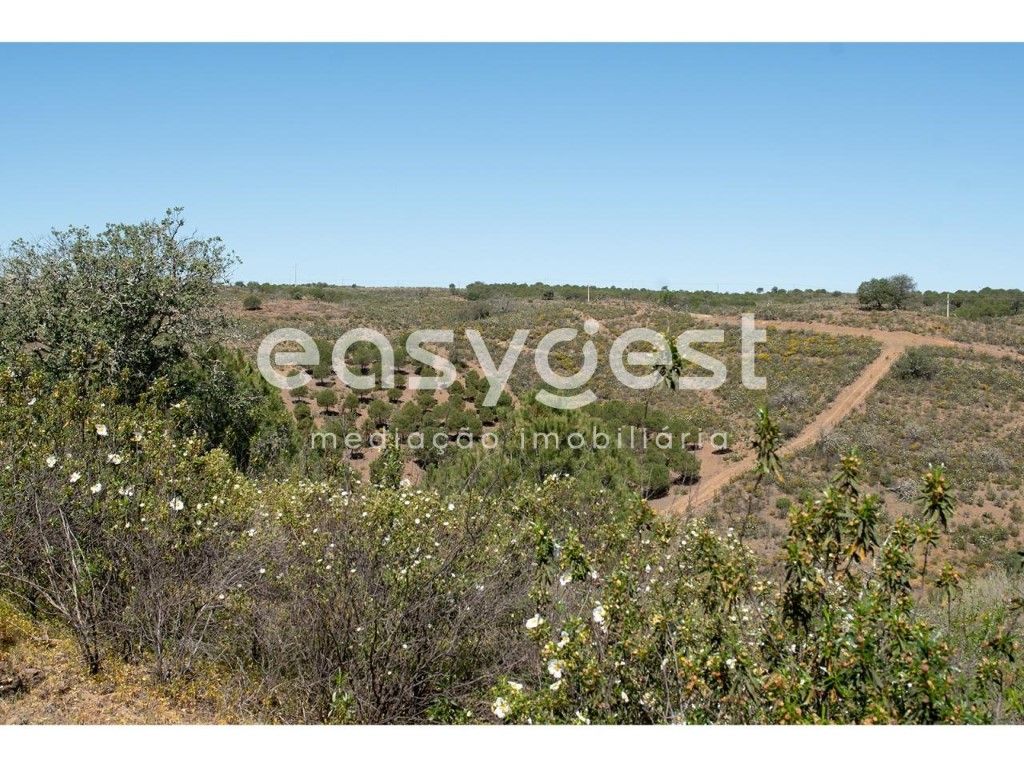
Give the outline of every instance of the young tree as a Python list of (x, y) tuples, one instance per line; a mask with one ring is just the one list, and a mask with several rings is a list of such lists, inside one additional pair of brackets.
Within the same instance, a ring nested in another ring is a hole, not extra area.
[(337, 395), (333, 389), (326, 389), (317, 393), (316, 399), (317, 403), (325, 412), (329, 412), (336, 405), (338, 401)]
[(755, 464), (754, 468), (755, 480), (748, 499), (747, 511), (738, 538), (743, 541), (753, 513), (753, 506), (761, 485), (767, 479), (782, 479), (780, 460), (778, 454), (782, 441), (780, 429), (765, 407), (758, 409), (752, 446), (755, 451)]
[(402, 435), (407, 435), (421, 429), (423, 424), (423, 412), (419, 405), (413, 400), (404, 404), (397, 413), (394, 420), (394, 427), (397, 432)]
[(948, 525), (953, 513), (955, 505), (945, 477), (943, 464), (936, 467), (929, 465), (929, 469), (922, 478), (918, 498), (922, 512), (922, 520), (918, 530), (918, 535), (924, 546), (924, 558), (922, 572), (922, 589), (927, 577), (928, 560), (930, 551), (939, 541), (937, 526), (941, 525), (943, 532), (948, 532)]
[(394, 408), (386, 401), (381, 399), (374, 399), (370, 404), (367, 412), (368, 418), (373, 425), (377, 427), (383, 427), (388, 424)]
[(330, 360), (321, 357), (321, 361), (312, 368), (311, 374), (319, 386), (324, 386), (333, 373), (333, 369)]
[(359, 401), (358, 395), (354, 392), (349, 391), (345, 396), (343, 402), (343, 412), (348, 415), (354, 415), (358, 409)]
[(400, 485), (403, 477), (404, 463), (401, 449), (394, 440), (387, 440), (379, 456), (371, 463), (370, 470), (371, 482), (392, 489), (397, 489)]

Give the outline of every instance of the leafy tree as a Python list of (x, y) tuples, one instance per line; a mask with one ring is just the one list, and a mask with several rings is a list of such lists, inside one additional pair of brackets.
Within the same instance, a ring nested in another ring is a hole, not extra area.
[(386, 400), (378, 399), (374, 399), (370, 404), (367, 411), (368, 418), (373, 425), (379, 428), (387, 425), (394, 409)]
[(201, 239), (185, 233), (181, 209), (169, 209), (164, 219), (136, 224), (110, 224), (98, 235), (79, 227), (53, 231), (51, 238), (36, 245), (18, 239), (0, 259), (0, 354), (9, 360), (16, 353), (29, 352), (51, 377), (81, 376), (77, 379), (88, 387), (119, 381), (121, 397), (135, 398), (154, 380), (192, 352), (212, 342), (226, 322), (217, 301), (217, 288), (226, 282), (234, 260), (218, 238)]
[(395, 417), (393, 425), (396, 432), (403, 436), (421, 430), (423, 425), (423, 412), (419, 405), (413, 400), (404, 404), (399, 410)]
[(168, 385), (162, 389), (163, 404), (177, 421), (179, 433), (202, 435), (206, 448), (221, 447), (230, 455), (237, 467), (243, 470), (264, 470), (295, 453), (295, 437), (288, 414), (277, 390), (272, 389), (253, 368), (240, 350), (231, 352), (214, 345), (175, 365), (163, 380)]
[(866, 307), (879, 310), (887, 306), (896, 309), (904, 308), (916, 292), (916, 282), (906, 274), (900, 274), (885, 278), (874, 278), (864, 282), (858, 287), (857, 296), (860, 303)]
[(864, 306), (879, 310), (883, 309), (890, 300), (889, 284), (887, 280), (883, 278), (874, 278), (861, 283), (857, 290), (857, 297), (859, 302)]
[(322, 355), (319, 363), (312, 367), (311, 372), (312, 376), (320, 386), (324, 386), (333, 375), (333, 369), (329, 358), (325, 359)]
[(359, 396), (354, 392), (349, 391), (345, 396), (343, 400), (343, 412), (350, 415), (355, 414), (358, 408), (359, 402)]
[(327, 389), (317, 392), (316, 399), (318, 406), (325, 411), (329, 411), (337, 404), (338, 400), (337, 395), (333, 389)]
[(916, 282), (909, 276), (905, 274), (899, 274), (888, 278), (891, 303), (895, 309), (900, 309), (905, 307), (917, 290)]

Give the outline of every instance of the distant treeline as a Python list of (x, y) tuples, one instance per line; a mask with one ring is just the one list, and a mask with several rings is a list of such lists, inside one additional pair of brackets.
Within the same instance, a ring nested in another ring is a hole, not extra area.
[[(1017, 289), (997, 289), (986, 287), (976, 291), (958, 291), (949, 293), (951, 310), (955, 316), (967, 319), (979, 319), (1020, 315), (1024, 309), (1024, 291)], [(922, 304), (927, 307), (934, 307), (941, 311), (945, 310), (946, 293), (925, 290), (921, 295)]]
[(653, 302), (674, 306), (690, 304), (750, 304), (770, 296), (772, 300), (798, 302), (813, 297), (839, 296), (841, 292), (831, 292), (825, 289), (782, 289), (776, 286), (744, 292), (734, 292), (673, 290), (666, 286), (659, 289), (604, 287), (565, 284), (557, 285), (542, 283), (492, 283), (474, 282), (467, 285), (462, 294), (471, 301), (502, 297), (524, 299), (581, 301), (589, 296), (593, 300), (610, 298)]
[(334, 303), (339, 303), (356, 298), (361, 295), (365, 296), (365, 291), (384, 290), (438, 291), (443, 289), (426, 287), (408, 288), (383, 288), (361, 287), (355, 284), (343, 286), (320, 282), (294, 285), (239, 280), (234, 282), (234, 287), (247, 290), (252, 295), (262, 298), (292, 299), (296, 300), (309, 299)]
[[(809, 300), (843, 296), (843, 292), (823, 289), (785, 289), (774, 286), (743, 292), (724, 292), (705, 290), (675, 290), (665, 287), (658, 289), (590, 286), (590, 300), (611, 299), (635, 300), (692, 309), (728, 306), (747, 306), (768, 300), (774, 303), (798, 304)], [(460, 289), (452, 283), (447, 290), (471, 301), (504, 298), (536, 300), (586, 301), (588, 294), (588, 285), (528, 283), (487, 283), (475, 281)], [(986, 287), (975, 291), (962, 290), (949, 293), (952, 315), (967, 319), (980, 319), (1020, 315), (1024, 310), (1024, 289), (998, 289)], [(369, 290), (383, 290), (350, 285), (341, 286), (321, 282), (295, 285), (236, 281), (234, 286), (266, 298), (310, 299), (338, 303), (353, 299)], [(946, 292), (928, 291), (919, 292), (915, 298), (925, 307), (941, 313), (945, 311)], [(411, 288), (407, 290), (435, 291), (441, 288)]]

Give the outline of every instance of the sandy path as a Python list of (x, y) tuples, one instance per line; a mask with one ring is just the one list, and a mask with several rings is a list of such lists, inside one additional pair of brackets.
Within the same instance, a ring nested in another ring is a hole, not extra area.
[[(841, 390), (833, 401), (795, 437), (784, 445), (780, 451), (783, 456), (794, 454), (814, 443), (820, 435), (829, 431), (864, 402), (907, 348), (922, 346), (931, 346), (960, 349), (1024, 363), (1024, 355), (1004, 348), (985, 344), (972, 344), (912, 333), (799, 321), (769, 321), (758, 321), (759, 327), (837, 335), (868, 337), (881, 343), (882, 349), (878, 357), (861, 371), (855, 380)], [(661, 509), (665, 511), (680, 512), (698, 507), (709, 502), (727, 485), (751, 470), (754, 465), (754, 457), (751, 453), (735, 463), (711, 465), (709, 474), (703, 474), (705, 464), (702, 460), (702, 477), (698, 484), (685, 496), (671, 498)], [(693, 314), (693, 318), (719, 326), (738, 324), (738, 318)]]

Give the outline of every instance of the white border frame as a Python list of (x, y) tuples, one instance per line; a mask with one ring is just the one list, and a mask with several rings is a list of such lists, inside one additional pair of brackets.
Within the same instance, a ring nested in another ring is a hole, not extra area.
[(136, 0), (37, 0), (6, 5), (0, 24), (0, 41), (209, 42), (278, 41), (301, 42), (452, 42), (456, 41), (525, 42), (707, 42), (732, 41), (802, 42), (823, 40), (841, 42), (949, 41), (1006, 42), (1024, 38), (1021, 5), (1014, 0), (898, 0), (628, 0), (310, 0), (270, 1), (178, 0), (170, 4), (145, 4)]

